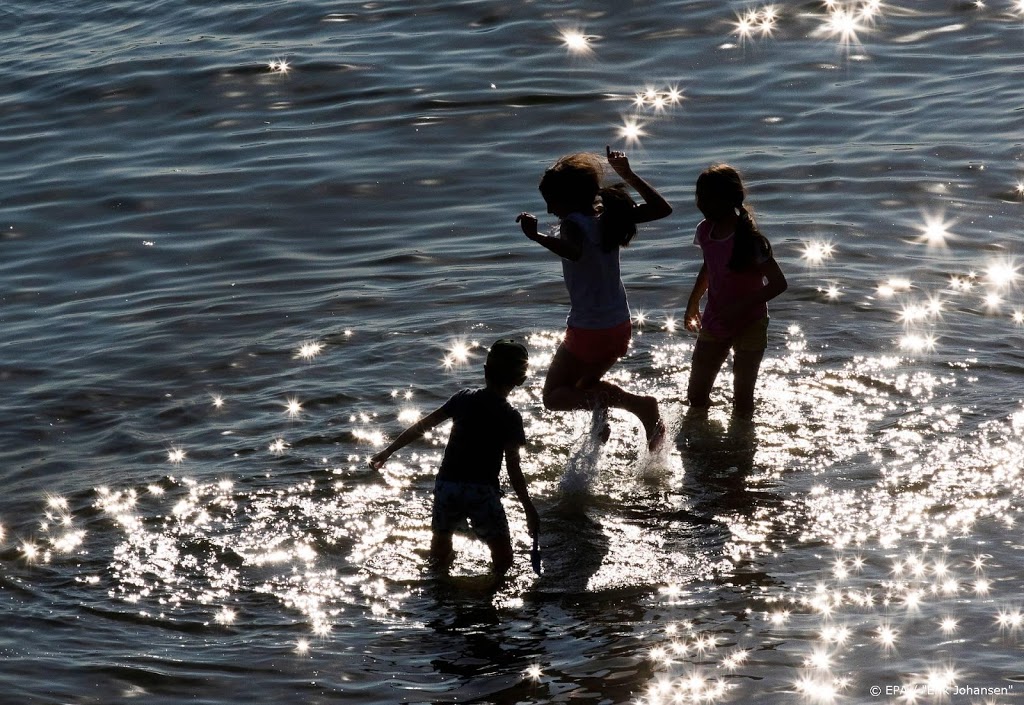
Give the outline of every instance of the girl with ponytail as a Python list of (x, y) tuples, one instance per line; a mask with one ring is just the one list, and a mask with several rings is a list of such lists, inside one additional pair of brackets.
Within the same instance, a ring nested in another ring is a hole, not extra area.
[[(637, 416), (643, 425), (649, 448), (654, 449), (664, 437), (665, 431), (655, 397), (634, 395), (602, 379), (617, 360), (626, 354), (631, 337), (631, 316), (620, 274), (619, 252), (637, 234), (637, 224), (666, 217), (673, 210), (663, 197), (632, 170), (625, 154), (606, 147), (607, 164), (626, 183), (603, 187), (605, 164), (600, 155), (587, 153), (570, 154), (557, 160), (543, 175), (539, 187), (549, 213), (559, 218), (558, 235), (539, 235), (536, 216), (523, 212), (516, 219), (526, 237), (561, 258), (563, 277), (571, 300), (566, 333), (552, 360), (543, 389), (543, 402), (549, 410), (589, 409), (602, 412), (609, 407), (621, 408)], [(629, 185), (642, 197), (643, 203), (635, 203), (625, 186)], [(610, 430), (603, 428), (604, 438)]]
[[(696, 205), (705, 218), (697, 226), (694, 242), (702, 249), (704, 261), (688, 301), (685, 324), (688, 330), (700, 333), (694, 350), (687, 395), (691, 408), (706, 408), (710, 403), (710, 394), (717, 376), (729, 353), (733, 351), (733, 414), (743, 418), (752, 418), (754, 409), (754, 393), (758, 372), (767, 344), (768, 312), (766, 303), (785, 291), (788, 284), (773, 255), (771, 246), (761, 233), (745, 204), (745, 190), (739, 173), (731, 166), (720, 164), (710, 167), (699, 175), (696, 185)], [(707, 302), (702, 313), (699, 304), (706, 292)]]

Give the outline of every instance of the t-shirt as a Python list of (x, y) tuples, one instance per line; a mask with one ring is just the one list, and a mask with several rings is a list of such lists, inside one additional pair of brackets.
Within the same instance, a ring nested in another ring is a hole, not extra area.
[(506, 398), (486, 388), (458, 391), (441, 408), (454, 420), (437, 479), (441, 480), (499, 486), (499, 475), (506, 446), (511, 443), (521, 446), (527, 443), (521, 414), (510, 405)]
[(564, 218), (577, 226), (583, 235), (581, 257), (575, 261), (562, 259), (563, 276), (570, 298), (570, 311), (567, 321), (568, 326), (587, 329), (605, 329), (614, 327), (631, 319), (625, 289), (620, 276), (619, 247), (607, 252), (601, 247), (601, 236), (598, 217), (579, 213), (573, 213)]
[[(737, 334), (756, 321), (765, 318), (768, 314), (767, 304), (762, 302), (752, 307), (729, 326), (719, 319), (718, 309), (724, 302), (737, 297), (745, 297), (755, 294), (765, 286), (764, 277), (756, 266), (743, 271), (735, 271), (729, 268), (728, 263), (732, 254), (734, 239), (733, 232), (723, 239), (711, 238), (713, 223), (703, 219), (697, 226), (694, 241), (702, 250), (708, 276), (707, 303), (701, 317), (701, 328), (714, 336), (729, 337)], [(767, 252), (758, 252), (754, 264), (762, 264), (769, 259)]]

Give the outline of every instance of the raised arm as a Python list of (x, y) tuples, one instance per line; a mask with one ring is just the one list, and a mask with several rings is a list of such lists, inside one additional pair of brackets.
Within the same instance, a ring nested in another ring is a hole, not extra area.
[(438, 408), (412, 425), (405, 429), (388, 447), (374, 455), (369, 461), (369, 465), (376, 470), (380, 470), (390, 457), (394, 453), (420, 437), (425, 433), (444, 421), (449, 417), (443, 408)]
[(619, 177), (635, 190), (644, 199), (644, 204), (638, 204), (634, 211), (634, 219), (636, 223), (649, 222), (666, 217), (672, 213), (672, 207), (658, 192), (643, 179), (633, 172), (627, 158), (623, 152), (610, 150), (610, 146), (606, 145), (606, 151), (609, 164)]
[(536, 536), (539, 529), (539, 517), (530, 497), (526, 481), (521, 469), (519, 445), (509, 443), (505, 448), (505, 458), (506, 468), (511, 485), (522, 505), (526, 516), (528, 531), (530, 536)]

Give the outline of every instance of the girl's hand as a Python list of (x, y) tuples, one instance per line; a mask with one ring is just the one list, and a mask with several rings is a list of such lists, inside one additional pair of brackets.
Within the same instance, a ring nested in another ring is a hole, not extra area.
[(535, 216), (529, 213), (523, 212), (516, 217), (516, 222), (519, 223), (523, 232), (528, 239), (535, 240), (538, 236), (538, 229), (537, 231), (538, 220)]
[(688, 306), (684, 316), (685, 317), (684, 324), (686, 329), (691, 332), (699, 332), (701, 328), (701, 315), (699, 310), (699, 306)]
[(606, 145), (606, 151), (608, 163), (620, 178), (626, 179), (630, 177), (633, 173), (628, 160), (624, 152), (611, 150), (609, 145)]

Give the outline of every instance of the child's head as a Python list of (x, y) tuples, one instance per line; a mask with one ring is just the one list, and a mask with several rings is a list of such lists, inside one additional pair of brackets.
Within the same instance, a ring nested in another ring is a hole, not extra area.
[(738, 216), (734, 233), (734, 241), (732, 253), (728, 265), (733, 271), (742, 271), (750, 268), (760, 259), (772, 256), (771, 246), (759, 230), (750, 211), (744, 204), (746, 193), (740, 174), (736, 169), (726, 164), (716, 164), (706, 169), (699, 175), (696, 185), (696, 200), (697, 206), (708, 220), (718, 220), (728, 215)]
[(713, 220), (720, 218), (729, 213), (735, 214), (743, 205), (746, 194), (740, 174), (736, 169), (726, 164), (716, 164), (705, 169), (699, 176), (696, 183), (696, 202), (698, 208), (706, 218)]
[(519, 386), (526, 380), (529, 356), (527, 348), (520, 343), (510, 339), (500, 339), (493, 344), (488, 353), (485, 364), (485, 378), (488, 382), (502, 386)]
[(561, 218), (573, 212), (592, 212), (600, 189), (603, 172), (603, 163), (598, 155), (589, 153), (577, 153), (562, 157), (544, 173), (539, 185), (539, 189), (548, 206), (549, 212)]
[(562, 157), (543, 174), (539, 187), (550, 212), (561, 219), (574, 212), (590, 214), (600, 210), (601, 217), (602, 247), (608, 251), (627, 245), (636, 233), (636, 224), (632, 213), (635, 203), (623, 184), (619, 184), (601, 188), (606, 164), (602, 156), (593, 153), (576, 153)]

